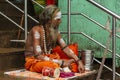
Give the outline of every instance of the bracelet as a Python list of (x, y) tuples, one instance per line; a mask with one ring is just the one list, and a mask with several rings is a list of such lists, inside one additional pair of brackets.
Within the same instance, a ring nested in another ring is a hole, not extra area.
[(62, 50), (64, 50), (67, 46), (67, 45), (61, 49)]
[(62, 62), (60, 66), (61, 68), (63, 66), (64, 62), (64, 60), (62, 60)]
[(75, 63), (77, 63), (81, 60), (79, 59), (75, 61), (77, 62)]

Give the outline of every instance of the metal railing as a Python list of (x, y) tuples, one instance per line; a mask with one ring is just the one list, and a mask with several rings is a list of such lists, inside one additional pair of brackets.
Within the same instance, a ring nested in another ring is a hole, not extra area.
[[(80, 34), (87, 38), (91, 41), (92, 41), (97, 44), (101, 46), (102, 48), (106, 49), (106, 46), (104, 45), (92, 38), (88, 35), (83, 32), (70, 32), (70, 34)], [(105, 65), (104, 66), (104, 67), (111, 71), (113, 71), (111, 68)], [(98, 60), (94, 58), (94, 60), (100, 64), (102, 63)], [(120, 76), (120, 74), (116, 72), (114, 73), (118, 76)], [(66, 32), (60, 32), (63, 34), (69, 34)], [(112, 50), (108, 49), (108, 51), (112, 53)], [(120, 57), (120, 55), (116, 54), (117, 57)]]
[[(113, 65), (113, 70), (105, 65), (104, 66), (111, 71), (113, 71), (113, 80), (115, 80), (115, 74), (119, 76), (120, 76), (120, 74), (116, 72), (115, 71), (115, 56), (120, 57), (120, 55), (116, 54), (116, 48), (115, 50), (116, 46), (115, 48), (116, 37), (120, 38), (120, 37), (117, 33), (116, 35), (115, 29), (116, 23), (116, 19), (120, 20), (120, 16), (119, 16), (107, 9), (100, 5), (94, 1), (93, 0), (89, 0), (89, 2), (90, 2), (96, 6), (97, 7), (98, 7), (112, 16), (113, 16), (113, 30), (112, 28), (113, 35), (114, 33), (112, 40), (113, 40), (112, 44), (113, 42), (113, 46), (112, 50), (108, 49), (108, 51), (114, 54), (113, 57), (114, 64)], [(85, 17), (86, 18), (99, 26), (104, 29), (105, 29), (105, 27), (96, 21), (90, 18), (86, 15), (82, 13), (71, 13), (70, 8), (71, 10), (71, 5), (70, 0), (68, 0), (68, 13), (66, 15), (68, 15), (68, 31), (66, 32), (61, 32), (64, 33), (68, 34), (68, 45), (70, 42), (70, 38), (71, 34), (80, 34), (84, 36), (94, 42), (99, 45), (105, 49), (107, 47), (103, 45), (89, 36), (87, 35), (83, 32), (71, 32), (70, 27), (71, 29), (70, 23), (71, 25), (70, 15), (81, 15)], [(22, 42), (26, 42), (24, 41), (26, 40), (28, 31), (27, 30), (27, 17), (28, 17), (37, 23), (39, 23), (39, 22), (27, 13), (27, 0), (25, 0), (25, 4), (24, 11), (22, 10), (18, 7), (8, 0), (5, 1), (7, 2), (17, 9), (18, 10), (22, 12), (25, 16), (25, 29), (23, 28), (18, 24), (11, 19), (7, 16), (5, 15), (1, 12), (0, 13), (0, 14), (9, 20), (18, 27), (22, 29), (24, 31), (25, 31), (25, 40), (12, 40), (10, 41)], [(33, 2), (43, 8), (44, 8), (44, 7), (36, 2), (37, 1), (32, 0)], [(95, 61), (101, 64), (98, 60), (94, 58)], [(62, 14), (64, 15), (66, 14)]]
[(116, 76), (115, 74), (116, 72), (116, 67), (115, 69), (116, 65), (115, 67), (116, 63), (115, 65), (116, 59), (116, 19), (120, 20), (120, 16), (119, 16), (106, 8), (99, 4), (93, 0), (87, 0), (94, 5), (99, 8), (103, 11), (109, 14), (113, 17), (112, 20), (112, 47), (113, 61), (113, 80), (115, 80)]
[[(39, 21), (38, 21), (27, 13), (27, 0), (25, 0), (24, 4), (25, 6), (24, 7), (24, 11), (11, 2), (12, 1), (6, 0), (6, 3), (7, 1), (10, 5), (14, 7), (25, 15), (25, 29), (22, 28), (22, 27), (11, 19), (7, 16), (5, 15), (1, 12), (1, 16), (2, 15), (5, 17), (18, 27), (23, 29), (22, 30), (24, 30), (25, 32), (25, 39), (23, 40), (11, 40), (9, 41), (18, 42), (25, 42), (26, 40), (28, 31), (27, 30), (27, 17), (28, 17), (37, 23), (39, 23)], [(35, 2), (36, 1), (32, 0), (33, 1)], [(42, 8), (44, 7), (42, 6), (41, 6)]]
[(17, 26), (24, 31), (26, 29), (23, 28), (13, 20), (3, 13), (1, 11), (0, 14), (10, 21)]

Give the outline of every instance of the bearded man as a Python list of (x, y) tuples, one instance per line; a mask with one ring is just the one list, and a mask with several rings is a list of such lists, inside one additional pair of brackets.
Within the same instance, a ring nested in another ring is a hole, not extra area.
[[(42, 72), (42, 68), (45, 66), (47, 66), (53, 68), (67, 67), (71, 66), (71, 63), (75, 63), (77, 64), (77, 68), (80, 73), (84, 72), (84, 66), (83, 64), (75, 54), (74, 51), (73, 51), (68, 47), (60, 34), (60, 32), (58, 30), (59, 25), (61, 22), (61, 12), (59, 8), (53, 5), (49, 5), (47, 6), (46, 6), (39, 16), (39, 25), (33, 27), (29, 33), (28, 37), (26, 41), (26, 43), (25, 50), (26, 48), (25, 54), (26, 58), (25, 68), (28, 70), (36, 72)], [(57, 54), (56, 52), (52, 52), (53, 48), (55, 48), (58, 44), (63, 51), (64, 53), (65, 54), (70, 58), (66, 60), (65, 59), (61, 59), (60, 56), (62, 54)]]

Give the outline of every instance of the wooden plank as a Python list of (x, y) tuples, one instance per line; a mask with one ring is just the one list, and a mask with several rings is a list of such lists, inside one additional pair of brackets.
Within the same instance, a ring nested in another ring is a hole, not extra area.
[(69, 80), (95, 80), (96, 76), (95, 76), (97, 73), (97, 71), (95, 70), (91, 71), (81, 74), (77, 74), (79, 75), (72, 78), (67, 79)]

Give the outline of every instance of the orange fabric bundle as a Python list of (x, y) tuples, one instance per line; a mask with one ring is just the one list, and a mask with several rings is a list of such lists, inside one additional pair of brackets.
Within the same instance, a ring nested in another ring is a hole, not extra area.
[[(54, 53), (58, 53), (60, 55), (60, 59), (69, 59), (69, 57), (61, 50), (60, 46), (55, 47), (52, 51)], [(68, 45), (68, 46), (78, 57), (78, 45), (79, 44), (76, 43)]]
[(74, 72), (79, 72), (78, 69), (78, 65), (76, 63), (72, 63), (71, 66), (71, 71)]
[[(35, 72), (40, 72), (41, 73), (42, 72), (42, 68), (45, 66), (52, 68), (59, 68), (60, 66), (58, 64), (51, 61), (48, 61), (38, 60), (33, 57), (30, 57), (26, 58), (25, 68), (28, 70)], [(44, 55), (47, 56), (51, 58), (58, 59), (59, 59), (59, 55), (56, 53), (52, 53), (54, 54), (48, 54)]]

